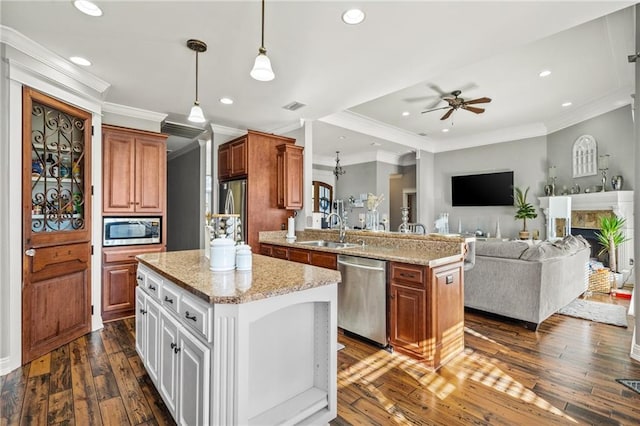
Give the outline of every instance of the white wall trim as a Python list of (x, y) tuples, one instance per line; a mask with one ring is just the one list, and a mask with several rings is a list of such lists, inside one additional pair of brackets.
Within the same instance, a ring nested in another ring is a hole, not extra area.
[(102, 105), (102, 112), (116, 114), (132, 118), (151, 121), (157, 123), (161, 123), (167, 116), (167, 114), (142, 109), (108, 102), (104, 102)]
[(10, 27), (0, 25), (0, 41), (7, 44), (24, 53), (32, 58), (41, 62), (48, 67), (64, 74), (83, 84), (99, 93), (104, 94), (111, 84), (81, 69), (77, 66), (47, 49), (38, 43), (28, 38), (21, 33)]
[(635, 360), (640, 362), (640, 345), (636, 344), (636, 327), (634, 326), (633, 336), (632, 340), (631, 347), (630, 357)]
[(241, 136), (247, 133), (247, 130), (229, 127), (212, 123), (209, 123), (214, 135), (223, 135), (230, 136), (233, 138)]
[(295, 130), (299, 129), (304, 125), (305, 121), (306, 120), (300, 120), (290, 124), (272, 129), (267, 133), (271, 133), (279, 135), (283, 135), (291, 132)]
[(431, 152), (437, 153), (470, 148), (500, 143), (526, 139), (534, 137), (545, 136), (548, 134), (546, 126), (541, 123), (535, 123), (522, 126), (513, 127), (482, 133), (476, 134), (472, 136), (465, 136), (451, 139), (443, 138), (439, 141), (446, 142)]

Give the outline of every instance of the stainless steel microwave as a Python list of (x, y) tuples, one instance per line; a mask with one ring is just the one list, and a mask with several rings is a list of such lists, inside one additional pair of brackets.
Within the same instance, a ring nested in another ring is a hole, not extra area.
[(161, 242), (161, 217), (105, 217), (103, 220), (103, 246), (107, 247), (116, 246), (120, 246), (150, 244), (157, 244)]

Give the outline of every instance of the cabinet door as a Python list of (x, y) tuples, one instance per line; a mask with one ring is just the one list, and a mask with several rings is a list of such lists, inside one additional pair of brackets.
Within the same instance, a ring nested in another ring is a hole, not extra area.
[(180, 329), (178, 351), (178, 394), (177, 423), (185, 425), (204, 425), (209, 424), (210, 372), (210, 349), (183, 329)]
[(425, 290), (396, 285), (392, 283), (390, 287), (391, 289), (390, 312), (390, 341), (393, 347), (400, 352), (407, 351), (421, 358), (425, 353), (426, 343)]
[(462, 263), (451, 264), (432, 269), (431, 278), (434, 290), (434, 300), (429, 302), (429, 306), (434, 310), (435, 321), (435, 340), (438, 345), (437, 352), (440, 359), (436, 362), (442, 363), (464, 349), (464, 300), (462, 276), (463, 272)]
[(147, 368), (148, 373), (153, 382), (157, 385), (159, 381), (160, 355), (160, 348), (159, 344), (160, 334), (160, 309), (158, 304), (149, 297), (145, 295), (146, 299), (145, 315), (146, 319), (145, 338), (146, 336), (146, 356), (145, 365)]
[(103, 320), (108, 320), (134, 314), (136, 279), (135, 280), (136, 267), (136, 263), (124, 263), (115, 265), (103, 266), (103, 272), (102, 295), (102, 316)]
[(231, 172), (230, 145), (221, 145), (218, 151), (218, 179), (225, 179), (230, 177)]
[(289, 210), (300, 210), (303, 206), (303, 147), (290, 144), (278, 145), (278, 160), (277, 164), (278, 168), (277, 203), (279, 208), (283, 208)]
[(267, 256), (272, 256), (272, 252), (273, 246), (266, 244), (261, 244), (260, 247), (260, 254)]
[(146, 331), (147, 323), (146, 308), (145, 303), (146, 297), (143, 290), (140, 288), (136, 288), (136, 306), (135, 310), (136, 314), (135, 321), (135, 339), (137, 352), (142, 362), (146, 364), (146, 347), (147, 337)]
[(135, 152), (136, 173), (135, 182), (135, 211), (139, 213), (157, 213), (161, 214), (164, 210), (166, 189), (166, 145), (163, 139), (141, 137), (136, 137)]
[(288, 254), (289, 250), (286, 247), (274, 246), (272, 248), (272, 256), (278, 258), (288, 260)]
[(159, 344), (160, 364), (160, 369), (159, 373), (160, 385), (159, 390), (167, 407), (174, 417), (176, 417), (177, 399), (178, 386), (177, 385), (177, 357), (178, 337), (178, 325), (176, 321), (167, 314), (161, 311), (160, 316), (160, 340)]
[(230, 148), (230, 174), (232, 177), (236, 177), (247, 174), (247, 145), (246, 138), (239, 141), (231, 143)]
[(121, 213), (134, 212), (135, 208), (135, 140), (134, 136), (120, 131), (114, 131), (106, 129), (103, 133), (103, 213)]

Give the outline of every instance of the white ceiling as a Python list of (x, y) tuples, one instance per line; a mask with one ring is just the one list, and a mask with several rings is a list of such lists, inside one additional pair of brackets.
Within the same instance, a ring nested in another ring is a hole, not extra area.
[[(335, 156), (336, 149), (351, 157), (370, 150), (383, 150), (397, 155), (420, 148), (434, 152), (548, 133), (588, 117), (630, 103), (633, 86), (633, 66), (626, 62), (627, 55), (634, 53), (634, 21), (631, 2), (572, 1), (568, 2), (290, 1), (266, 1), (265, 44), (277, 78), (269, 83), (255, 81), (248, 75), (260, 41), (260, 1), (95, 1), (105, 12), (99, 19), (83, 15), (68, 1), (1, 1), (0, 9), (1, 24), (14, 29), (63, 57), (82, 55), (93, 62), (88, 71), (111, 84), (104, 101), (171, 115), (185, 120), (195, 96), (195, 54), (185, 46), (188, 38), (198, 38), (208, 43), (208, 51), (199, 56), (199, 99), (208, 120), (217, 125), (279, 133), (297, 127), (302, 119), (322, 121), (314, 123), (314, 155)], [(487, 96), (493, 99), (482, 115), (458, 110), (445, 122), (439, 120), (445, 110), (424, 114), (419, 113), (439, 100), (436, 88), (446, 93), (461, 88), (465, 99)], [(356, 27), (341, 23), (341, 12), (355, 5), (366, 11), (366, 20)], [(308, 105), (294, 112), (281, 108), (294, 100)], [(229, 107), (217, 102), (224, 95), (236, 101)], [(553, 72), (544, 79), (537, 77), (544, 68)], [(574, 104), (569, 108), (559, 106), (566, 100)]]

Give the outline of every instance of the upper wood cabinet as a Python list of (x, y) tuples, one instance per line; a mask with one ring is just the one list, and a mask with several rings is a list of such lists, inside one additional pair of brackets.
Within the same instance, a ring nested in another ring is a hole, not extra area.
[(103, 130), (103, 212), (108, 214), (131, 213), (145, 213), (164, 214), (166, 202), (166, 135), (104, 125)]
[(218, 154), (218, 176), (220, 180), (228, 179), (247, 175), (247, 137), (243, 137), (220, 146)]
[(297, 210), (302, 209), (303, 205), (303, 147), (290, 144), (282, 144), (277, 147), (278, 151), (278, 170), (277, 203), (279, 208), (290, 210)]

